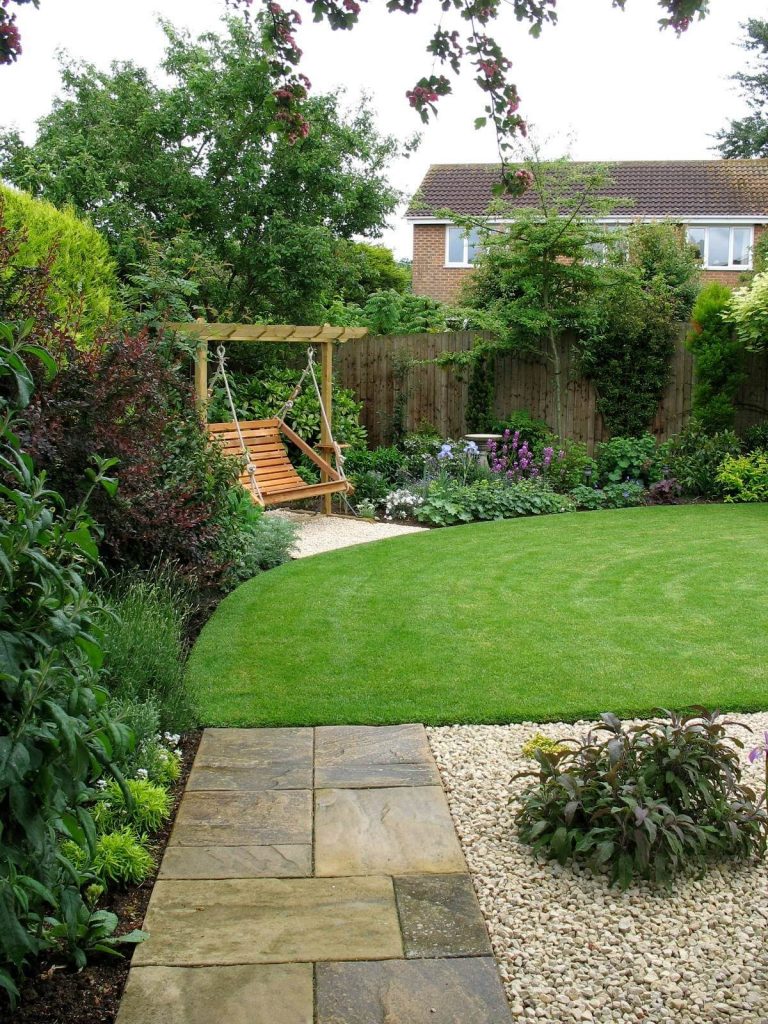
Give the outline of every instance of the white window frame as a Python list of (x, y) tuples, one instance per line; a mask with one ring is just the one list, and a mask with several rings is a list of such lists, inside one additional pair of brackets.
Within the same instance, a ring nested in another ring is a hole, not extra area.
[(472, 269), (476, 266), (474, 262), (470, 262), (468, 256), (469, 244), (470, 244), (468, 231), (463, 240), (463, 262), (453, 262), (449, 260), (450, 238), (450, 231), (460, 226), (453, 224), (447, 224), (445, 228), (445, 259), (444, 266), (447, 268), (453, 268)]
[[(752, 269), (753, 263), (754, 233), (754, 224), (736, 224), (712, 223), (708, 224), (688, 223), (686, 227), (686, 239), (688, 239), (688, 232), (693, 229), (704, 230), (704, 253), (702, 261), (702, 269), (714, 271), (747, 271)], [(729, 234), (728, 265), (710, 265), (709, 258), (709, 231), (713, 228), (729, 228)], [(734, 230), (745, 230), (749, 231), (748, 254), (748, 259), (746, 263), (734, 264), (733, 260), (734, 244)]]

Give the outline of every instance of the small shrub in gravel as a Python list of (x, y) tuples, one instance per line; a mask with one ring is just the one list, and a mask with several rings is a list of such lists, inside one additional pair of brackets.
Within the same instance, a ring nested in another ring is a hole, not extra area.
[(742, 784), (739, 753), (744, 743), (726, 734), (726, 727), (736, 724), (723, 719), (719, 713), (698, 709), (689, 715), (663, 711), (664, 719), (625, 728), (616, 716), (604, 713), (601, 724), (589, 733), (584, 742), (570, 741), (569, 750), (550, 751), (540, 748), (534, 752), (539, 765), (538, 781), (526, 790), (517, 820), (521, 838), (541, 853), (564, 864), (571, 859), (586, 861), (594, 870), (609, 870), (612, 881), (627, 889), (635, 876), (662, 883), (684, 868), (702, 867), (715, 858), (744, 858), (764, 855), (768, 836), (768, 815), (751, 788)]

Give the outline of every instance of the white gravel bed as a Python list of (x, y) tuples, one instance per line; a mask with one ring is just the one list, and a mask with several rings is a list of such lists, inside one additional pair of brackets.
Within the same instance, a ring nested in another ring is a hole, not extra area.
[[(589, 723), (524, 724), (504, 726), (457, 726), (427, 729), (446, 790), (451, 810), (490, 933), (515, 1020), (543, 1022), (646, 1022), (650, 1024), (699, 1024), (718, 1021), (728, 1024), (768, 1024), (768, 865), (732, 864), (712, 868), (701, 877), (675, 881), (670, 892), (637, 883), (625, 892), (609, 887), (606, 877), (536, 858), (518, 839), (513, 818), (527, 780), (510, 781), (513, 775), (536, 765), (520, 753), (523, 743), (539, 732), (556, 739), (586, 734)], [(731, 716), (752, 726), (755, 745), (768, 727), (768, 713)], [(760, 793), (763, 764), (748, 765), (745, 748), (745, 775)]]
[(296, 524), (299, 528), (298, 541), (293, 553), (294, 558), (303, 558), (323, 552), (365, 543), (414, 532), (420, 532), (425, 528), (406, 525), (384, 523), (342, 516), (324, 516), (320, 514), (281, 510), (271, 511), (267, 514), (284, 518)]

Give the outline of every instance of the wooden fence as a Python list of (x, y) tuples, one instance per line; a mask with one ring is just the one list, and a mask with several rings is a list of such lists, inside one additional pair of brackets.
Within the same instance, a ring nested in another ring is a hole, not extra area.
[[(339, 383), (352, 389), (363, 403), (362, 418), (373, 446), (389, 442), (396, 414), (402, 408), (405, 429), (413, 430), (423, 423), (433, 424), (442, 436), (460, 437), (466, 430), (467, 370), (437, 366), (431, 361), (443, 353), (468, 351), (483, 332), (464, 332), (370, 337), (338, 347), (336, 361)], [(554, 395), (550, 365), (542, 358), (521, 359), (505, 353), (496, 358), (494, 410), (499, 419), (523, 409), (555, 426)], [(596, 393), (592, 382), (576, 376), (574, 347), (566, 337), (561, 346), (564, 387), (563, 416), (566, 436), (586, 443), (589, 449), (609, 436), (596, 405)], [(673, 356), (671, 379), (650, 429), (661, 441), (680, 431), (690, 418), (693, 381), (693, 358), (683, 343), (686, 331), (682, 329)], [(748, 356), (747, 378), (737, 399), (737, 429), (742, 429), (768, 417), (768, 357), (763, 354)], [(411, 360), (424, 365), (412, 365), (404, 374), (403, 367)]]

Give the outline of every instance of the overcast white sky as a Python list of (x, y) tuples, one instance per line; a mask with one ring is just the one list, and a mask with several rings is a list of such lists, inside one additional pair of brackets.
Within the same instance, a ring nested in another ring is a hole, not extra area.
[[(654, 0), (628, 0), (626, 13), (611, 8), (611, 0), (559, 0), (559, 25), (547, 29), (534, 41), (508, 10), (494, 32), (514, 62), (513, 76), (523, 97), (522, 112), (548, 142), (549, 155), (557, 156), (568, 148), (575, 159), (692, 159), (713, 157), (711, 133), (745, 110), (727, 77), (739, 68), (744, 55), (736, 45), (747, 17), (765, 17), (765, 0), (711, 0), (712, 13), (680, 39), (656, 26), (660, 10)], [(47, 112), (60, 84), (54, 53), (60, 48), (104, 67), (112, 60), (130, 59), (154, 69), (162, 53), (162, 35), (156, 23), (158, 14), (195, 32), (215, 27), (224, 9), (223, 0), (42, 0), (39, 12), (24, 5), (18, 15), (25, 52), (16, 66), (0, 69), (0, 125), (16, 124), (31, 142), (37, 118)], [(317, 92), (345, 85), (352, 103), (364, 89), (372, 95), (382, 130), (407, 138), (422, 125), (405, 100), (404, 93), (430, 66), (424, 49), (432, 19), (385, 13), (383, 0), (370, 0), (360, 25), (350, 33), (337, 33), (311, 23), (308, 4), (293, 0), (306, 19), (298, 37), (305, 52), (304, 68)], [(472, 122), (481, 112), (481, 96), (468, 78), (457, 86), (455, 96), (441, 100), (439, 120), (423, 130), (422, 144), (416, 155), (395, 165), (391, 180), (405, 192), (414, 192), (430, 163), (495, 161), (495, 143), (491, 130), (475, 131)], [(410, 256), (410, 229), (397, 219), (383, 239), (401, 256)]]

